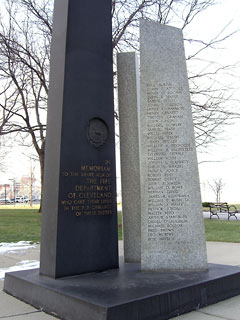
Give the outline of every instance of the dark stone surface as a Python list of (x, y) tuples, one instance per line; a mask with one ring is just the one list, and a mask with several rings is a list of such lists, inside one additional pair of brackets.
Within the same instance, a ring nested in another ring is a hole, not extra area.
[(76, 320), (103, 320), (161, 320), (170, 318), (217, 302), (231, 297), (240, 294), (240, 268), (221, 265), (209, 264), (209, 272), (163, 273), (140, 272), (140, 264), (122, 264), (120, 269), (109, 270), (104, 272), (88, 274), (55, 280), (39, 275), (38, 269), (10, 273), (6, 274), (4, 290), (14, 296), (44, 310), (49, 313), (53, 312), (63, 319)]
[[(116, 194), (115, 151), (113, 88), (111, 17), (111, 1), (87, 0), (56, 0), (55, 6), (49, 101), (47, 132), (44, 185), (40, 273), (54, 278), (104, 270), (118, 267), (118, 252)], [(65, 67), (59, 72), (63, 63)], [(63, 100), (58, 100), (59, 95)]]

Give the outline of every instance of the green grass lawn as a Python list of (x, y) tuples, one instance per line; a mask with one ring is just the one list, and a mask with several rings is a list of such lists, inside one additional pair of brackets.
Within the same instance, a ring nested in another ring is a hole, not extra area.
[(206, 236), (206, 240), (209, 241), (214, 241), (231, 242), (240, 243), (240, 221), (231, 221), (216, 219), (204, 219)]
[[(10, 209), (5, 209), (6, 207), (2, 209), (3, 205), (0, 210), (0, 242), (8, 242), (29, 241), (35, 243), (40, 242), (41, 220), (41, 214), (38, 213), (38, 209), (32, 209), (26, 208), (18, 209), (20, 208)], [(120, 212), (118, 215), (118, 232), (119, 240), (122, 240), (122, 216)]]
[(0, 242), (11, 242), (26, 241), (30, 241), (35, 243), (40, 241), (41, 219), (41, 214), (38, 213), (38, 209), (28, 209), (24, 208), (22, 209), (0, 209)]
[[(36, 243), (40, 241), (41, 219), (41, 214), (38, 213), (38, 209), (28, 209), (24, 208), (20, 209), (19, 208), (13, 209), (4, 209), (0, 208), (0, 242), (9, 242), (28, 241)], [(206, 236), (207, 241), (237, 242), (240, 243), (240, 221), (232, 221), (212, 219), (204, 219), (205, 224)], [(119, 240), (122, 240), (122, 215), (120, 211), (118, 214), (118, 232)]]

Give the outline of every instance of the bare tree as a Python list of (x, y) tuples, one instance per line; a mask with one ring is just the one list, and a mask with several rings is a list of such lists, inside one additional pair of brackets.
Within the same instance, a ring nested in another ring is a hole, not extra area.
[(28, 160), (29, 171), (27, 175), (22, 177), (21, 180), (21, 194), (24, 198), (26, 202), (30, 204), (30, 207), (32, 207), (33, 197), (34, 187), (36, 180), (35, 175), (36, 163), (35, 159), (30, 156), (27, 156)]
[[(207, 9), (215, 4), (216, 0), (191, 0), (187, 1), (165, 0), (145, 0), (137, 1), (115, 0), (113, 4), (113, 47), (115, 51), (124, 51), (129, 49), (138, 50), (139, 42), (138, 22), (139, 18), (145, 18), (154, 20), (164, 24), (175, 26), (183, 30), (184, 37), (187, 56), (186, 57), (188, 67), (190, 91), (192, 103), (193, 118), (196, 137), (196, 146), (205, 148), (216, 140), (224, 130), (224, 125), (231, 124), (235, 118), (239, 118), (239, 113), (234, 106), (239, 105), (239, 101), (235, 101), (233, 96), (234, 88), (220, 83), (219, 80), (220, 76), (229, 76), (237, 66), (236, 64), (220, 65), (206, 59), (206, 56), (211, 50), (218, 49), (223, 42), (235, 34), (238, 30), (231, 31), (229, 23), (225, 26), (214, 36), (206, 41), (203, 39), (199, 39), (191, 35), (191, 23), (201, 14)], [(196, 72), (196, 65), (200, 66)]]
[(0, 136), (0, 172), (5, 173), (7, 170), (7, 164), (6, 159), (8, 152), (8, 151), (5, 145), (5, 141), (4, 141), (3, 137)]
[(34, 184), (36, 180), (35, 177), (35, 163), (34, 159), (30, 158), (29, 159), (29, 201), (30, 207), (32, 207), (33, 197)]
[(46, 0), (41, 1), (29, 0), (5, 0), (6, 11), (1, 20), (0, 29), (0, 80), (4, 86), (0, 96), (0, 104), (3, 116), (0, 128), (0, 135), (17, 134), (23, 144), (34, 148), (40, 163), (41, 173), (41, 180), (43, 180), (44, 162), (44, 154), (47, 100), (48, 92), (48, 76), (49, 70), (50, 48), (52, 16), (52, 1)]
[[(44, 161), (44, 153), (48, 88), (51, 33), (52, 35), (52, 22), (53, 0), (1, 0), (0, 47), (0, 81), (1, 85), (0, 96), (0, 135), (17, 134), (18, 141), (25, 145), (33, 146), (40, 163), (41, 173), (41, 181), (43, 181)], [(187, 57), (187, 61), (189, 66), (190, 82), (197, 146), (204, 146), (213, 141), (224, 123), (237, 116), (225, 103), (230, 99), (225, 90), (217, 85), (215, 79), (220, 72), (228, 70), (231, 66), (204, 68), (196, 73), (191, 70), (191, 63), (198, 59), (202, 53), (215, 47), (233, 34), (224, 30), (211, 40), (197, 39), (190, 36), (191, 24), (194, 19), (215, 3), (215, 0), (112, 0), (113, 36), (112, 41), (114, 52), (126, 50), (138, 50), (139, 39), (138, 30), (138, 22), (139, 18), (149, 19), (181, 28), (184, 33), (186, 42), (192, 49)]]
[(223, 182), (222, 178), (217, 178), (219, 179), (214, 179), (212, 183), (209, 183), (210, 188), (211, 188), (214, 193), (216, 198), (216, 202), (219, 203), (221, 202), (221, 197), (224, 185), (226, 185)]

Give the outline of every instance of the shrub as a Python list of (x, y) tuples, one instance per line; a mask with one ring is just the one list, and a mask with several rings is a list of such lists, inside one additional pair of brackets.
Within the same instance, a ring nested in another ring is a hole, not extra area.
[(210, 202), (203, 202), (202, 205), (202, 207), (210, 207)]

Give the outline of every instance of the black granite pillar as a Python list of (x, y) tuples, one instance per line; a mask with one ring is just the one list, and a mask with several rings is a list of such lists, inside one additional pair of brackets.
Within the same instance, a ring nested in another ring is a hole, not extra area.
[(54, 23), (51, 58), (50, 85), (45, 164), (41, 250), (40, 273), (54, 278), (104, 270), (118, 267), (116, 190), (113, 87), (111, 17), (111, 0), (80, 0), (55, 0)]

